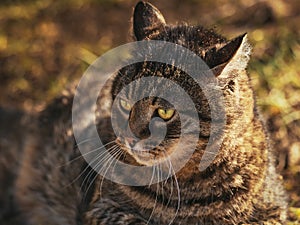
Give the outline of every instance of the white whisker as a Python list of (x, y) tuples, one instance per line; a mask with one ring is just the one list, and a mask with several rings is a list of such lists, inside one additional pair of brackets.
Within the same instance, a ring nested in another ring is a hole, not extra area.
[(113, 163), (114, 162), (115, 162), (114, 166), (115, 168), (115, 166), (118, 161), (118, 160), (123, 153), (121, 149), (117, 146), (117, 148), (113, 150), (115, 150), (117, 151), (113, 153), (109, 160), (110, 162), (108, 166), (105, 171), (103, 176), (101, 176), (101, 181), (99, 189), (100, 196), (101, 195), (103, 183), (105, 178), (105, 176), (109, 169)]
[[(111, 151), (112, 153), (107, 155), (102, 159), (98, 162), (94, 168), (94, 169), (96, 172), (101, 165), (102, 165), (102, 167), (94, 178), (93, 178), (86, 190), (86, 194), (87, 193), (89, 189), (94, 182), (95, 180), (98, 176), (98, 175), (105, 166), (106, 168), (106, 164), (109, 163), (112, 158), (115, 158), (111, 155), (113, 155), (117, 152), (114, 151), (117, 150), (118, 146), (113, 146), (113, 149)], [(103, 166), (102, 163), (104, 160), (105, 162), (105, 163)], [(99, 158), (98, 156), (97, 158)]]
[[(81, 155), (69, 161), (62, 165), (57, 166), (58, 168), (63, 167), (69, 165), (75, 161), (81, 158), (82, 158), (82, 157), (95, 152), (102, 149), (103, 148), (110, 144), (114, 143), (115, 141), (116, 140), (109, 142), (102, 146), (93, 150), (83, 154), (79, 154)], [(82, 142), (81, 143), (82, 145)]]
[(180, 207), (181, 198), (180, 193), (180, 189), (176, 174), (173, 167), (172, 162), (171, 162), (168, 157), (169, 162), (170, 161), (170, 165), (174, 174), (175, 184), (176, 182), (177, 191), (178, 203), (177, 208), (175, 214), (173, 218), (170, 222), (169, 225), (171, 225), (175, 219), (179, 211)]
[[(147, 223), (148, 225), (155, 211), (156, 206), (157, 202), (158, 194), (159, 187), (159, 183), (158, 181), (156, 185), (157, 186), (155, 200), (153, 208), (151, 213), (147, 221)], [(157, 169), (157, 176), (158, 176), (157, 178), (159, 182), (159, 170), (159, 169)], [(155, 165), (154, 164), (153, 169), (156, 170), (157, 166)]]
[[(68, 185), (64, 186), (67, 187), (71, 185), (77, 181), (78, 181), (79, 178), (88, 170), (89, 166), (88, 164), (80, 173), (76, 178), (74, 178)], [(89, 172), (82, 182), (81, 187), (80, 185), (80, 190), (82, 190), (82, 187), (85, 182), (88, 179), (86, 178), (91, 176), (89, 175), (91, 175), (93, 171), (92, 170), (90, 171)], [(102, 157), (100, 156), (104, 154), (107, 152), (103, 152), (96, 157), (90, 162), (92, 163), (100, 157)], [(92, 151), (95, 152), (95, 151), (100, 149), (102, 148), (98, 148)], [(106, 151), (108, 151), (114, 147), (116, 146), (113, 146)]]
[[(101, 164), (104, 161), (108, 158), (110, 157), (110, 153), (104, 152), (103, 152), (99, 154), (90, 162), (91, 164), (95, 162), (104, 155), (106, 156), (104, 157), (102, 158), (93, 169), (92, 167), (91, 169), (85, 177), (81, 184), (80, 188), (81, 190), (86, 181), (88, 181), (93, 173), (93, 172), (97, 170), (97, 169)], [(77, 178), (77, 179), (86, 172), (86, 170), (91, 166), (87, 165), (86, 167)], [(111, 147), (106, 151), (113, 151), (118, 147), (115, 145)], [(92, 183), (90, 183), (86, 192), (87, 192)], [(105, 154), (108, 154), (106, 155)]]

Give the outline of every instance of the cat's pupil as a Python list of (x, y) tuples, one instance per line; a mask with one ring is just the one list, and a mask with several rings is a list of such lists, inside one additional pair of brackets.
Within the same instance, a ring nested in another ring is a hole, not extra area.
[(166, 120), (168, 120), (172, 118), (175, 112), (173, 109), (171, 109), (159, 108), (157, 111), (159, 116), (163, 119)]

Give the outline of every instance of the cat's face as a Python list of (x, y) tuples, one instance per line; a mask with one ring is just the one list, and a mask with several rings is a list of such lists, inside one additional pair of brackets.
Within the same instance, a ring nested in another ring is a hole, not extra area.
[[(175, 101), (179, 102), (180, 109), (176, 108), (171, 102), (156, 96), (158, 92), (162, 92), (170, 87), (150, 82), (147, 86), (137, 83), (120, 94), (122, 89), (138, 79), (145, 77), (161, 77), (169, 79), (181, 86), (188, 94), (191, 98), (198, 112), (199, 121), (193, 122), (191, 119), (193, 125), (200, 127), (200, 134), (193, 130), (193, 126), (189, 125), (189, 133), (190, 137), (197, 135), (205, 145), (209, 137), (211, 116), (208, 102), (199, 85), (194, 81), (184, 72), (171, 65), (168, 66), (157, 62), (145, 62), (135, 64), (122, 69), (115, 78), (112, 87), (111, 93), (115, 107), (115, 111), (112, 119), (117, 127), (114, 131), (116, 135), (115, 141), (122, 151), (131, 156), (139, 165), (152, 165), (165, 159), (176, 150), (176, 145), (178, 144), (182, 128), (188, 124), (182, 124), (179, 111), (183, 112), (189, 115), (189, 106), (178, 96), (173, 96)], [(217, 77), (224, 77), (223, 73), (231, 60), (243, 44), (244, 36), (241, 36), (231, 41), (227, 41), (222, 37), (209, 30), (203, 28), (184, 25), (174, 27), (166, 25), (164, 18), (159, 11), (150, 4), (141, 2), (135, 7), (133, 22), (133, 28), (135, 36), (137, 40), (162, 40), (172, 42), (183, 46), (194, 52), (204, 60), (215, 75)], [(143, 93), (147, 92), (149, 97), (142, 98), (138, 102), (133, 101), (138, 93)], [(189, 138), (185, 138), (184, 142), (188, 147), (189, 143)], [(220, 84), (227, 84), (220, 78)], [(150, 94), (155, 90), (154, 95)]]
[[(197, 134), (197, 129), (200, 125), (193, 126), (188, 124), (194, 124), (198, 123), (191, 118), (189, 118), (194, 108), (189, 106), (183, 97), (175, 94), (168, 95), (168, 100), (157, 96), (166, 96), (165, 93), (170, 91), (175, 92), (174, 87), (170, 87), (171, 83), (167, 84), (162, 80), (158, 81), (153, 78), (167, 78), (173, 82), (181, 85), (185, 83), (184, 89), (192, 96), (194, 100), (199, 99), (203, 104), (205, 100), (202, 92), (197, 90), (200, 89), (194, 83), (194, 88), (187, 86), (188, 78), (184, 72), (171, 66), (154, 62), (143, 63), (132, 65), (123, 69), (119, 72), (119, 76), (114, 83), (112, 92), (114, 103), (114, 112), (112, 115), (112, 119), (117, 137), (116, 142), (124, 151), (132, 156), (139, 164), (146, 165), (152, 165), (165, 159), (175, 151), (181, 135), (181, 129), (186, 127), (185, 135), (190, 137)], [(202, 117), (209, 115), (209, 107), (202, 107)], [(189, 141), (195, 139), (183, 139), (184, 144), (189, 146)], [(141, 79), (149, 78), (142, 83)], [(188, 119), (182, 124), (183, 118)], [(138, 97), (144, 95), (148, 97)], [(210, 120), (207, 116), (206, 120)]]
[[(122, 132), (118, 136), (117, 143), (123, 150), (131, 155), (139, 164), (146, 165), (152, 165), (171, 154), (179, 139), (180, 135), (180, 120), (179, 115), (175, 108), (170, 103), (163, 99), (152, 97), (145, 98), (135, 103), (131, 103), (130, 96), (125, 96), (117, 100), (117, 116), (115, 121), (124, 120), (128, 119), (128, 123), (124, 124), (120, 122), (117, 127), (123, 126)], [(125, 116), (128, 114), (129, 118)]]

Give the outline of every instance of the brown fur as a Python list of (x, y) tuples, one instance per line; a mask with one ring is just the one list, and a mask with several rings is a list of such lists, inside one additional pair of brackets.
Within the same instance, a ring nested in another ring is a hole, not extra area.
[[(181, 197), (180, 201), (175, 190), (174, 179), (170, 178), (167, 182), (147, 187), (134, 187), (118, 185), (105, 181), (99, 185), (98, 190), (101, 189), (91, 205), (92, 210), (97, 217), (87, 213), (90, 224), (113, 224), (107, 216), (115, 221), (114, 213), (110, 213), (102, 208), (107, 206), (106, 200), (117, 204), (115, 210), (126, 215), (136, 215), (136, 220), (145, 219), (151, 224), (180, 224), (283, 224), (286, 218), (286, 197), (280, 180), (280, 176), (275, 173), (273, 157), (268, 143), (268, 139), (262, 122), (257, 111), (249, 78), (246, 72), (246, 67), (249, 60), (250, 48), (245, 35), (239, 37), (229, 42), (224, 38), (211, 31), (202, 28), (183, 25), (175, 27), (166, 25), (161, 14), (148, 3), (139, 3), (135, 9), (134, 20), (134, 30), (137, 40), (146, 39), (165, 40), (180, 44), (190, 49), (203, 58), (218, 78), (219, 82), (219, 88), (223, 90), (227, 120), (223, 142), (220, 150), (213, 162), (205, 171), (200, 172), (198, 166), (207, 142), (205, 136), (209, 131), (209, 125), (202, 121), (202, 129), (200, 133), (203, 137), (199, 139), (198, 147), (192, 158), (181, 171), (176, 174)], [(166, 67), (156, 63), (145, 63), (124, 69), (116, 79), (112, 88), (113, 98), (123, 86), (139, 77), (148, 76), (161, 76), (166, 77), (180, 84), (190, 95), (197, 102), (201, 101), (198, 108), (200, 114), (208, 116), (210, 111), (203, 94), (195, 84), (184, 86), (189, 83), (186, 76), (174, 76), (183, 73), (171, 67)], [(135, 105), (132, 110), (138, 110), (138, 115), (143, 115), (144, 120), (150, 109), (144, 105), (152, 105), (146, 99), (143, 103)], [(139, 137), (148, 136), (142, 128), (147, 125), (140, 124), (136, 126), (131, 126), (132, 132)], [(144, 164), (132, 152), (127, 150), (125, 145), (120, 145), (124, 152), (133, 156), (138, 162)], [(137, 123), (135, 114), (131, 114), (129, 123)], [(171, 151), (173, 145), (165, 142), (166, 152)], [(98, 216), (106, 214), (105, 222)], [(130, 92), (138, 92), (138, 87)], [(180, 202), (180, 207), (178, 212), (177, 207)], [(118, 221), (124, 221), (120, 217)]]

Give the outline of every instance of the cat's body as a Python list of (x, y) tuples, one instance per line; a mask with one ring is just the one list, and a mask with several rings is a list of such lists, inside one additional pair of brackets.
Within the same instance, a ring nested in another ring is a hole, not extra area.
[[(20, 207), (30, 224), (104, 224), (108, 225), (123, 224), (276, 224), (284, 224), (286, 219), (286, 197), (279, 176), (275, 170), (275, 164), (264, 127), (257, 111), (246, 68), (249, 58), (250, 48), (245, 35), (229, 41), (209, 30), (199, 27), (184, 25), (174, 27), (166, 25), (162, 15), (150, 4), (139, 2), (135, 9), (134, 16), (134, 32), (137, 40), (151, 39), (168, 41), (182, 45), (202, 57), (218, 79), (217, 88), (222, 91), (225, 103), (226, 123), (221, 147), (213, 162), (203, 171), (199, 171), (199, 164), (209, 137), (210, 125), (210, 110), (206, 99), (195, 83), (188, 83), (186, 74), (172, 67), (165, 67), (157, 63), (146, 63), (130, 66), (121, 70), (108, 88), (104, 101), (111, 102), (123, 86), (139, 77), (150, 76), (162, 76), (180, 84), (190, 95), (197, 104), (201, 127), (197, 148), (190, 161), (174, 176), (157, 184), (136, 187), (117, 184), (89, 173), (82, 158), (75, 158), (80, 155), (73, 137), (71, 122), (71, 112), (72, 94), (57, 100), (47, 108), (40, 118), (39, 130), (36, 134), (36, 142), (26, 150), (17, 185), (16, 191)], [(149, 120), (155, 115), (164, 118), (171, 133), (167, 133), (167, 138), (162, 144), (164, 154), (168, 154), (176, 140), (179, 130), (178, 116), (168, 103), (150, 98), (127, 108), (131, 111), (129, 125), (134, 135), (142, 139), (149, 137)], [(147, 155), (146, 161), (128, 150), (128, 145), (121, 142), (116, 143), (130, 162), (141, 166), (154, 161), (152, 153)], [(109, 117), (100, 117), (98, 126), (99, 132), (107, 143), (114, 140)], [(120, 108), (126, 109), (125, 99), (121, 104)], [(155, 157), (160, 158), (165, 157), (157, 152)], [(159, 114), (162, 107), (165, 115)], [(143, 124), (139, 115), (143, 115)], [(96, 177), (95, 185), (92, 179)]]

